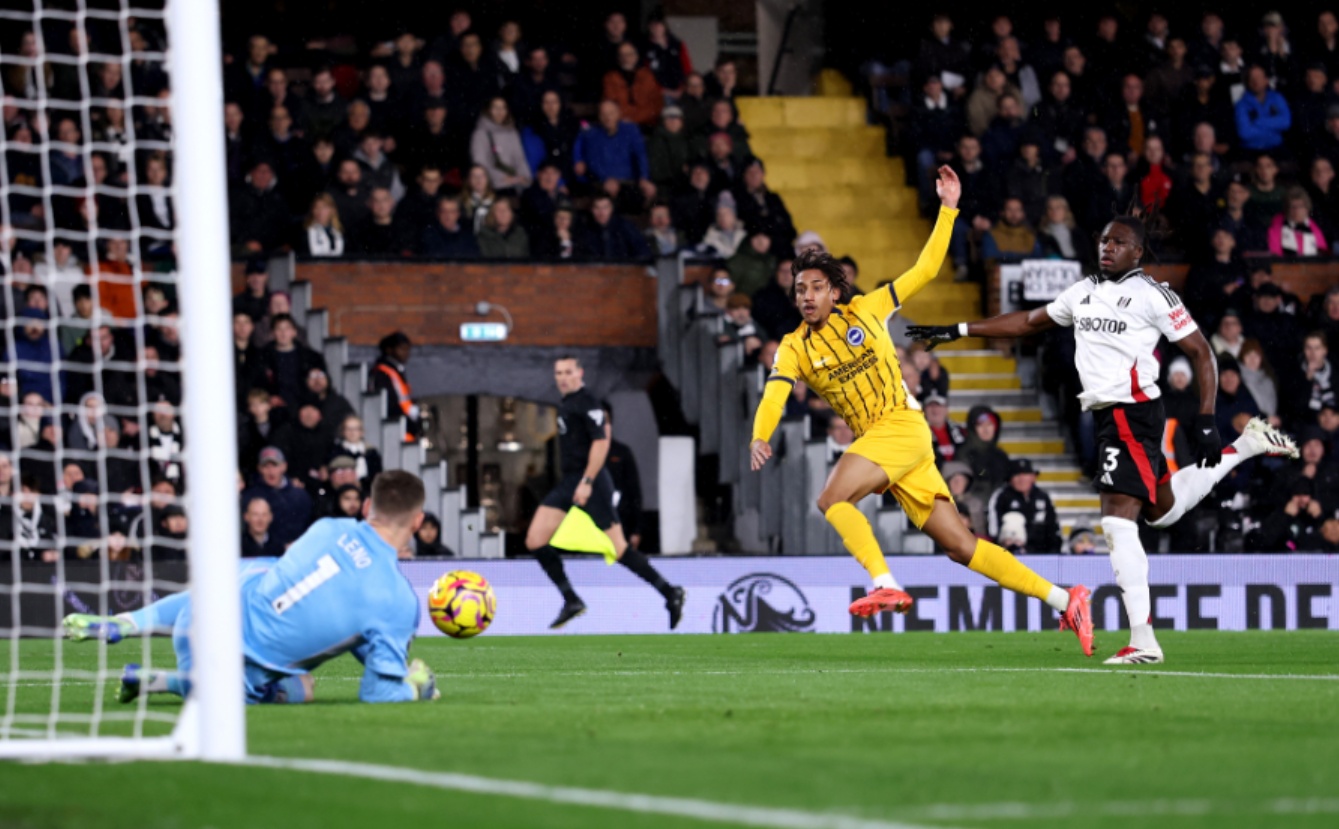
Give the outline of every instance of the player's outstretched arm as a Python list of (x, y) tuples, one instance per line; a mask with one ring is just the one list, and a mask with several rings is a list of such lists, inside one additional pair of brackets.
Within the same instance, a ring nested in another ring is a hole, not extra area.
[(1216, 426), (1215, 409), (1217, 393), (1217, 366), (1211, 345), (1201, 332), (1197, 330), (1177, 341), (1177, 345), (1187, 354), (1194, 366), (1195, 374), (1198, 379), (1201, 404), (1193, 432), (1196, 446), (1198, 465), (1205, 467), (1216, 467), (1223, 457), (1221, 439)]
[(909, 340), (925, 342), (929, 351), (937, 346), (967, 336), (990, 338), (1018, 338), (1044, 332), (1059, 325), (1049, 316), (1046, 306), (1029, 311), (1012, 312), (984, 320), (947, 326), (933, 326), (913, 325), (906, 328)]
[(893, 291), (899, 304), (904, 304), (940, 273), (948, 250), (958, 212), (957, 208), (961, 194), (961, 184), (955, 172), (947, 164), (939, 168), (939, 178), (935, 186), (941, 201), (941, 207), (933, 230), (915, 265), (893, 282)]

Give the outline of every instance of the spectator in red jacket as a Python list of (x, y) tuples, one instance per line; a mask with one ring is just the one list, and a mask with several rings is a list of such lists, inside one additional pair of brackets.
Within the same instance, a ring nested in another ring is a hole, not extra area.
[(640, 64), (640, 55), (636, 46), (626, 41), (618, 46), (618, 67), (605, 74), (603, 81), (603, 97), (619, 104), (625, 119), (644, 128), (654, 127), (658, 122), (664, 103), (664, 94), (650, 69)]

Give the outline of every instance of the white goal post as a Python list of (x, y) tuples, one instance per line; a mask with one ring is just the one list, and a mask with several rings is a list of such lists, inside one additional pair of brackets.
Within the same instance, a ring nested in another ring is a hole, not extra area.
[[(125, 44), (118, 55), (39, 53), (35, 59), (0, 55), (0, 69), (23, 64), (41, 72), (52, 64), (72, 65), (86, 77), (91, 63), (116, 60), (124, 67), (126, 113), (141, 102), (130, 85), (131, 59), (145, 54), (130, 52), (127, 22), (134, 19), (163, 19), (166, 31), (166, 63), (170, 85), (172, 178), (180, 319), (181, 424), (186, 438), (181, 461), (190, 474), (183, 501), (189, 524), (186, 546), (193, 624), (190, 634), (193, 657), (192, 690), (168, 736), (100, 736), (98, 720), (118, 675), (105, 664), (117, 653), (102, 643), (74, 644), (61, 641), (59, 621), (51, 631), (55, 667), (43, 684), (20, 661), (22, 635), (37, 635), (20, 621), (20, 587), (8, 588), (13, 619), (0, 619), (9, 636), (9, 652), (0, 668), (0, 706), (8, 705), (0, 735), (0, 758), (174, 758), (232, 762), (246, 757), (239, 579), (240, 531), (236, 490), (237, 459), (227, 195), (225, 165), (220, 21), (217, 0), (159, 0), (139, 9), (135, 0), (118, 0), (117, 9), (84, 0), (45, 7), (42, 0), (32, 0), (29, 12), (0, 11), (0, 17), (23, 26), (22, 15), (29, 15), (33, 32), (50, 19), (69, 21), (80, 28), (92, 20), (121, 28)], [(62, 673), (62, 648), (103, 648), (97, 672), (85, 672), (78, 685), (93, 685), (93, 713), (69, 718), (83, 730), (56, 729), (67, 719), (61, 708), (59, 685), (74, 672)], [(24, 683), (53, 685), (50, 726), (27, 733), (13, 726), (15, 700)], [(63, 108), (83, 107), (85, 130), (94, 101), (85, 82), (82, 101), (57, 101)], [(131, 733), (140, 735), (144, 722), (163, 717), (163, 706), (147, 714), (143, 699)], [(43, 240), (49, 252), (57, 232), (49, 225), (20, 239)], [(57, 563), (54, 589), (44, 588), (61, 603), (65, 569)], [(144, 596), (152, 594), (152, 557), (146, 543)], [(120, 645), (132, 659), (150, 645), (138, 638)], [(15, 268), (5, 267), (5, 290), (13, 290)], [(88, 199), (104, 190), (90, 183), (81, 188)], [(87, 132), (83, 135), (85, 164), (92, 155)], [(49, 101), (41, 92), (34, 111), (44, 111)], [(18, 550), (12, 550), (14, 574), (20, 573)], [(45, 159), (46, 139), (33, 136)], [(139, 419), (146, 423), (146, 406), (141, 398)], [(50, 204), (51, 177), (43, 181)], [(132, 172), (129, 199), (137, 197)], [(23, 189), (10, 187), (0, 199)], [(142, 375), (145, 364), (141, 354), (137, 368)], [(57, 392), (56, 417), (63, 408)], [(103, 580), (109, 579), (104, 553)], [(98, 229), (93, 219), (88, 234)]]

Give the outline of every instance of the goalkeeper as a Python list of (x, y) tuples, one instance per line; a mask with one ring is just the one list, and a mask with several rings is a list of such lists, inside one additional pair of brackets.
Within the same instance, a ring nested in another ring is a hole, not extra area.
[[(397, 567), (397, 551), (408, 546), (424, 519), (425, 490), (421, 479), (405, 471), (388, 471), (375, 477), (365, 524), (352, 519), (325, 519), (317, 522), (278, 559), (253, 559), (243, 564), (241, 579), (245, 691), (247, 703), (298, 703), (312, 700), (314, 683), (310, 670), (347, 651), (365, 666), (359, 696), (364, 702), (393, 702), (438, 699), (435, 677), (422, 660), (408, 661), (407, 650), (418, 625), (419, 604), (415, 592)], [(65, 632), (75, 640), (104, 639), (112, 644), (140, 631), (171, 632), (177, 663), (176, 671), (147, 670), (127, 664), (121, 681), (120, 701), (129, 703), (142, 693), (190, 694), (192, 659), (189, 636), (192, 615), (189, 594), (184, 592), (160, 600), (140, 610), (112, 617), (73, 614), (64, 619)]]

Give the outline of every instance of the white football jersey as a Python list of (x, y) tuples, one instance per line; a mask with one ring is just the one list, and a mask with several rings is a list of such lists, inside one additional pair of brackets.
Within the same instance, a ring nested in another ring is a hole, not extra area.
[(1160, 367), (1154, 351), (1163, 335), (1174, 343), (1197, 331), (1198, 327), (1177, 295), (1164, 283), (1158, 283), (1138, 268), (1115, 280), (1103, 280), (1097, 276), (1089, 276), (1071, 286), (1046, 307), (1049, 317), (1059, 325), (1074, 328), (1076, 343), (1076, 367), (1083, 386), (1079, 399), (1084, 410), (1148, 401), (1160, 397), (1159, 380)]

